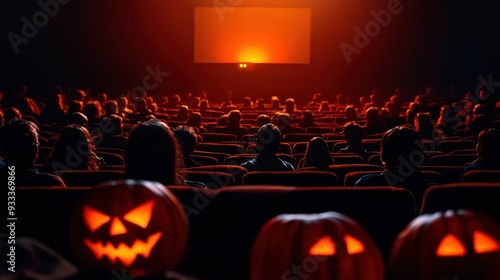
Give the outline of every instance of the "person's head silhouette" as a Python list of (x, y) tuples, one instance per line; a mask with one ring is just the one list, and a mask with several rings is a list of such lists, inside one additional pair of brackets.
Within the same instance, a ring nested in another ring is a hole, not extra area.
[(183, 166), (182, 156), (175, 137), (173, 133), (166, 123), (156, 119), (152, 119), (139, 124), (133, 128), (129, 135), (125, 156), (125, 177), (132, 179), (140, 179), (156, 181), (166, 185), (171, 184), (182, 184), (182, 176), (180, 171)]

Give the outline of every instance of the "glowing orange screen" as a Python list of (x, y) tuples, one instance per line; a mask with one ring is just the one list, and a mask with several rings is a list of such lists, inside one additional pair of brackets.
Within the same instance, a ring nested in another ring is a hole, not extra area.
[(266, 63), (301, 64), (310, 64), (311, 8), (272, 8), (236, 7), (231, 10), (226, 10), (222, 13), (218, 12), (216, 7), (195, 7), (194, 63), (232, 63), (243, 62)]

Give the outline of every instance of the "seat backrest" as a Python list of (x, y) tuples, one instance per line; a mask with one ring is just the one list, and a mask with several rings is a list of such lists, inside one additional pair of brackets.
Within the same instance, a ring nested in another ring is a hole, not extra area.
[(106, 164), (107, 165), (123, 165), (125, 164), (124, 157), (119, 154), (110, 152), (99, 151), (99, 150), (95, 152), (97, 156), (102, 158)]
[(203, 151), (225, 153), (232, 155), (238, 154), (242, 154), (245, 152), (245, 148), (241, 145), (237, 144), (213, 143), (197, 143), (196, 150), (201, 151)]
[(235, 179), (231, 174), (224, 172), (209, 171), (191, 170), (184, 170), (185, 176), (187, 180), (194, 181), (204, 183), (208, 188), (216, 189), (222, 187), (230, 186), (235, 184)]
[(213, 157), (217, 159), (218, 163), (223, 163), (225, 158), (226, 158), (232, 155), (225, 153), (215, 152), (203, 151), (195, 150), (192, 154), (192, 155), (196, 155)]
[(444, 140), (438, 144), (438, 150), (448, 154), (455, 150), (467, 149), (471, 149), (475, 148), (475, 145), (474, 141), (470, 140)]
[[(357, 171), (355, 172), (350, 172), (345, 175), (344, 186), (355, 186), (355, 183), (364, 175), (373, 174), (377, 174), (381, 172), (379, 171)], [(441, 174), (437, 172), (433, 171), (422, 171), (422, 179), (427, 180), (435, 182), (439, 184), (443, 181)]]
[[(374, 141), (369, 141), (363, 140), (362, 146), (363, 145), (367, 151), (379, 151), (380, 149), (380, 144)], [(333, 147), (333, 152), (338, 152), (339, 150), (348, 146), (348, 143), (344, 141), (336, 143)]]
[(442, 178), (442, 183), (445, 184), (459, 182), (461, 182), (463, 174), (463, 167), (461, 166), (439, 166), (429, 165), (425, 165), (423, 166), (419, 166), (419, 170), (424, 171), (435, 171), (441, 174)]
[(210, 166), (203, 166), (197, 167), (185, 168), (185, 170), (197, 171), (218, 172), (223, 172), (231, 174), (234, 178), (235, 180), (235, 184), (241, 184), (242, 180), (242, 178), (247, 172), (247, 170), (243, 167), (235, 165), (212, 165)]
[(498, 207), (498, 199), (500, 196), (500, 183), (498, 182), (493, 183), (475, 182), (464, 182), (460, 183), (448, 184), (434, 186), (428, 189), (425, 193), (422, 207), (420, 212), (421, 214), (432, 213), (439, 211), (445, 211), (449, 209), (467, 209), (481, 212), (493, 218), (500, 223), (500, 207)]
[(215, 165), (219, 164), (217, 158), (208, 156), (196, 155), (190, 155), (189, 157), (193, 160), (199, 163), (204, 166), (209, 165)]
[(110, 180), (116, 180), (124, 178), (124, 171), (116, 170), (65, 170), (63, 171), (57, 171), (52, 174), (60, 176), (65, 183), (67, 187), (84, 186), (94, 186), (100, 183)]
[(429, 165), (442, 166), (459, 166), (463, 167), (466, 163), (468, 163), (472, 162), (477, 159), (477, 155), (473, 154), (451, 154), (447, 155), (436, 155), (431, 157), (429, 161)]
[(464, 182), (500, 182), (500, 170), (472, 170), (467, 172), (463, 175), (462, 180)]
[[(329, 167), (329, 171), (335, 173), (339, 179), (339, 183), (342, 187), (344, 184), (344, 179), (346, 174), (350, 172), (357, 171), (377, 171), (381, 172), (384, 170), (383, 167), (375, 165), (365, 164), (345, 164), (341, 165), (330, 165)], [(305, 167), (307, 168), (303, 168), (297, 169), (297, 171), (312, 170), (316, 170), (316, 168), (312, 167)]]
[(236, 135), (231, 134), (219, 133), (201, 133), (200, 135), (202, 139), (203, 142), (215, 142), (232, 141), (236, 141), (238, 140), (236, 136)]
[(305, 171), (301, 172), (289, 171), (252, 171), (254, 172), (249, 172), (243, 176), (242, 183), (248, 185), (278, 185), (301, 186), (338, 186), (339, 184), (337, 176), (331, 172), (317, 171)]
[(288, 133), (283, 136), (283, 142), (307, 142), (312, 138), (318, 136), (318, 134), (310, 133)]
[(332, 133), (333, 131), (332, 127), (330, 126), (328, 127), (309, 127), (305, 129), (305, 133), (317, 134), (317, 136), (322, 136), (322, 134), (328, 133)]
[[(354, 219), (369, 233), (385, 256), (389, 255), (390, 248), (395, 237), (417, 215), (413, 197), (408, 191), (402, 189), (386, 187), (372, 188), (316, 187), (303, 187), (299, 188), (264, 185), (265, 186), (244, 186), (232, 188), (224, 188), (218, 191), (218, 195), (211, 199), (207, 207), (200, 213), (206, 217), (217, 217), (205, 222), (204, 237), (205, 242), (198, 241), (190, 243), (190, 247), (200, 245), (196, 250), (198, 262), (193, 262), (190, 270), (210, 273), (203, 279), (248, 279), (248, 266), (251, 249), (256, 236), (261, 227), (274, 216), (285, 213), (318, 213), (328, 211), (337, 211)], [(224, 263), (224, 269), (214, 269), (214, 265), (219, 265)], [(213, 252), (218, 252), (219, 258), (213, 258)]]

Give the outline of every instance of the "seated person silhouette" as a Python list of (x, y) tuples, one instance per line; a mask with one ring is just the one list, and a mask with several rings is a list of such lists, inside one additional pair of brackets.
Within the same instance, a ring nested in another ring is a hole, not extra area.
[(355, 122), (349, 122), (344, 125), (343, 135), (344, 133), (345, 140), (348, 144), (348, 146), (339, 150), (339, 153), (355, 153), (360, 156), (366, 159), (368, 155), (368, 152), (362, 144), (362, 140), (364, 135), (363, 133), (363, 129), (360, 125)]
[(202, 183), (189, 181), (185, 179), (181, 172), (184, 167), (182, 156), (182, 152), (172, 131), (166, 123), (157, 119), (151, 119), (137, 125), (131, 130), (124, 158), (125, 160), (125, 179), (147, 180), (160, 182), (165, 185), (189, 185), (201, 187), (206, 186)]
[(93, 140), (89, 132), (85, 127), (77, 125), (69, 125), (62, 129), (59, 137), (55, 143), (52, 151), (45, 164), (38, 169), (42, 172), (50, 173), (62, 170), (99, 170), (99, 164), (104, 161), (96, 155), (96, 149), (93, 143)]
[(277, 126), (270, 123), (261, 127), (256, 134), (256, 145), (259, 152), (256, 158), (252, 159), (241, 164), (240, 165), (249, 171), (294, 171), (294, 167), (288, 162), (284, 161), (277, 157), (276, 152), (280, 145), (281, 141), (281, 134)]
[(411, 128), (398, 126), (385, 132), (382, 138), (380, 155), (382, 163), (384, 164), (385, 171), (379, 174), (371, 174), (362, 176), (355, 184), (357, 186), (394, 186), (406, 188), (414, 194), (417, 202), (417, 207), (421, 203), (424, 193), (427, 188), (436, 184), (436, 182), (422, 179), (421, 173), (417, 167), (425, 161), (425, 156), (422, 150), (423, 145), (417, 132)]
[(3, 159), (0, 163), (0, 177), (2, 181), (7, 187), (7, 180), (9, 169), (15, 168), (15, 181), (16, 187), (25, 186), (56, 186), (65, 187), (64, 183), (60, 177), (51, 174), (39, 173), (35, 165), (37, 160), (39, 151), (38, 132), (38, 127), (32, 122), (24, 120), (11, 120), (0, 127), (0, 155)]
[(240, 122), (242, 117), (242, 113), (238, 110), (231, 110), (228, 115), (227, 120), (228, 121), (226, 126), (224, 127), (217, 127), (213, 129), (214, 134), (215, 133), (222, 133), (235, 135), (239, 141), (241, 139), (243, 135), (248, 133), (248, 129), (245, 127), (241, 126)]
[(329, 165), (333, 165), (335, 164), (330, 154), (330, 151), (328, 145), (324, 139), (320, 137), (314, 137), (308, 142), (305, 154), (304, 159), (303, 167), (314, 167), (319, 170), (328, 170)]
[(123, 130), (124, 125), (123, 122), (123, 118), (117, 115), (113, 114), (102, 119), (99, 126), (101, 134), (95, 141), (95, 145), (99, 147), (110, 148), (115, 148), (125, 150), (127, 145), (128, 138), (124, 135)]
[(492, 128), (486, 129), (480, 132), (478, 138), (476, 148), (478, 158), (474, 162), (466, 164), (464, 167), (464, 174), (469, 171), (474, 170), (500, 170), (500, 149), (498, 146), (500, 142), (500, 130)]
[(201, 166), (203, 165), (192, 159), (190, 156), (194, 151), (196, 146), (197, 137), (198, 137), (196, 133), (192, 127), (186, 126), (179, 126), (174, 129), (174, 134), (177, 140), (181, 147), (184, 161), (185, 167), (193, 167)]

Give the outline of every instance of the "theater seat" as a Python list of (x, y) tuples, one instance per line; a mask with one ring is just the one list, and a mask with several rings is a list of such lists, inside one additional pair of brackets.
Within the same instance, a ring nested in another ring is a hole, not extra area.
[(216, 189), (222, 187), (230, 186), (235, 184), (235, 179), (231, 174), (224, 172), (207, 171), (191, 170), (186, 170), (184, 171), (186, 179), (197, 182), (201, 182), (205, 184), (208, 188)]
[[(408, 191), (399, 188), (381, 187), (359, 189), (339, 187), (294, 187), (263, 185), (257, 186), (251, 185), (232, 188), (224, 188), (219, 190), (217, 195), (212, 199), (207, 199), (207, 207), (200, 211), (198, 218), (203, 216), (203, 220), (196, 223), (196, 229), (190, 228), (195, 237), (191, 236), (188, 251), (179, 268), (179, 272), (183, 272), (188, 269), (197, 272), (201, 279), (248, 279), (250, 254), (254, 239), (264, 223), (274, 216), (285, 213), (316, 213), (328, 211), (336, 211), (351, 217), (366, 229), (387, 259), (394, 239), (397, 235), (417, 214), (413, 197)], [(221, 264), (225, 264), (223, 269), (213, 269)], [(221, 257), (213, 258), (214, 251)], [(203, 237), (197, 230), (203, 228)]]
[(447, 155), (438, 155), (432, 156), (429, 162), (429, 165), (442, 166), (459, 166), (463, 167), (466, 163), (468, 163), (472, 162), (477, 159), (477, 155), (473, 154), (451, 154)]
[[(379, 171), (359, 171), (355, 172), (350, 172), (345, 175), (344, 187), (345, 186), (355, 186), (355, 184), (363, 175), (372, 174), (377, 174), (382, 173)], [(433, 171), (422, 171), (422, 178), (426, 180), (429, 180), (435, 182), (439, 184), (442, 183), (442, 177), (440, 173)]]
[(189, 157), (193, 160), (199, 163), (204, 166), (211, 165), (216, 165), (219, 163), (217, 159), (218, 158), (208, 156), (196, 155), (190, 155)]
[(192, 155), (196, 155), (213, 157), (217, 159), (218, 163), (223, 163), (225, 158), (231, 156), (230, 154), (224, 153), (215, 152), (203, 151), (195, 150), (192, 154)]
[(185, 170), (192, 171), (196, 171), (217, 172), (223, 172), (231, 174), (233, 176), (235, 180), (235, 184), (241, 184), (242, 180), (242, 178), (247, 172), (247, 170), (243, 167), (235, 165), (213, 165), (209, 166), (203, 166), (197, 167), (185, 168)]
[(471, 170), (464, 174), (462, 178), (463, 183), (464, 182), (500, 182), (500, 170)]
[(452, 151), (464, 149), (474, 149), (475, 145), (474, 141), (470, 140), (444, 140), (438, 144), (438, 150), (448, 154), (452, 152)]
[(426, 191), (421, 210), (421, 214), (432, 213), (439, 211), (445, 211), (449, 209), (467, 209), (481, 212), (493, 218), (500, 223), (500, 208), (498, 202), (500, 195), (500, 183), (498, 182), (493, 183), (479, 182), (463, 182), (452, 184), (440, 185), (432, 187)]
[(247, 185), (278, 185), (301, 186), (338, 186), (339, 184), (337, 176), (331, 172), (315, 171), (305, 171), (301, 172), (289, 171), (252, 171), (254, 172), (249, 172), (242, 177), (242, 184)]
[(124, 159), (124, 157), (119, 154), (110, 152), (96, 151), (96, 155), (104, 160), (106, 166), (107, 165), (123, 165), (125, 164)]
[(435, 166), (430, 165), (426, 166), (418, 166), (421, 171), (429, 170), (427, 171), (435, 171), (441, 174), (442, 176), (443, 182), (444, 184), (451, 183), (460, 182), (462, 181), (463, 171), (463, 167), (461, 166)]
[[(342, 187), (344, 184), (344, 179), (346, 174), (350, 172), (357, 171), (377, 171), (381, 172), (383, 171), (383, 167), (375, 165), (365, 164), (345, 164), (343, 165), (330, 165), (328, 169), (332, 173), (336, 174), (339, 180), (339, 183)], [(307, 167), (303, 168), (297, 169), (297, 172), (308, 170), (310, 171), (317, 170), (315, 167)]]
[(68, 188), (72, 187), (87, 186), (94, 186), (97, 184), (110, 180), (115, 180), (122, 179), (124, 175), (124, 171), (114, 170), (66, 170), (64, 171), (57, 171), (52, 174), (60, 176), (65, 183)]
[[(254, 158), (258, 155), (255, 154), (237, 154), (239, 155), (234, 155), (229, 157), (225, 159), (223, 164), (236, 165), (238, 165)], [(278, 158), (282, 159), (281, 160), (289, 162), (292, 166), (296, 167), (297, 161), (292, 155), (286, 154), (277, 154)]]
[(243, 145), (237, 144), (215, 143), (205, 143), (201, 142), (203, 143), (197, 143), (196, 150), (200, 151), (213, 152), (224, 153), (232, 155), (239, 154), (241, 154), (245, 152), (245, 147), (244, 149)]
[(232, 141), (236, 141), (238, 140), (236, 136), (236, 135), (231, 134), (217, 133), (201, 133), (200, 135), (202, 139), (203, 142), (217, 142)]

